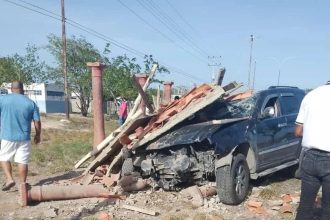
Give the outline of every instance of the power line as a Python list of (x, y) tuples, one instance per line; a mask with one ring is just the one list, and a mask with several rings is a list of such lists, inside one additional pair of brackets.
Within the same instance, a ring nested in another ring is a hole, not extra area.
[(178, 44), (172, 39), (166, 35), (158, 29), (155, 27), (145, 19), (136, 12), (122, 1), (123, 0), (118, 0), (118, 2), (126, 8), (137, 17), (151, 28), (165, 38), (183, 50), (201, 61), (201, 62), (206, 63), (207, 63), (207, 61), (194, 54), (180, 45), (181, 44)]
[(9, 0), (2, 0), (7, 2), (23, 8), (30, 10), (43, 15), (46, 16), (50, 17), (57, 20), (61, 21), (61, 18), (55, 17), (48, 14), (46, 14), (44, 13), (33, 9), (17, 3), (15, 2), (13, 2)]
[[(156, 4), (151, 0), (143, 1), (146, 3), (142, 3), (141, 0), (138, 0), (138, 3), (141, 5), (147, 10), (159, 21), (170, 30), (173, 34), (177, 36), (182, 40), (184, 41), (196, 51), (204, 57), (208, 56), (207, 52), (206, 52), (198, 46), (190, 36), (185, 32), (183, 28), (182, 28), (168, 15)], [(157, 13), (153, 12), (154, 9)], [(149, 9), (145, 8), (148, 7)]]
[[(92, 29), (80, 24), (79, 23), (67, 18), (65, 18), (68, 24), (76, 28), (92, 35), (109, 43), (111, 43), (118, 47), (138, 56), (144, 58), (146, 54), (142, 52), (128, 46), (124, 44), (114, 40)], [(2, 0), (17, 6), (37, 13), (54, 19), (60, 21), (61, 21), (61, 16), (53, 12), (22, 0), (17, 0), (31, 6), (39, 9), (48, 13), (48, 14), (23, 5), (12, 1), (10, 0)], [(199, 78), (180, 69), (172, 66), (160, 61), (161, 60), (154, 60), (157, 62), (161, 62), (163, 66), (171, 70), (175, 73), (183, 75), (190, 78), (190, 79), (194, 79), (197, 81), (204, 82), (204, 80)]]
[(171, 1), (165, 0), (167, 3), (173, 10), (181, 19), (185, 24), (186, 22), (186, 25), (190, 27), (190, 29), (197, 33), (199, 32), (184, 18), (181, 14), (170, 2)]
[[(134, 54), (143, 58), (146, 54), (143, 53), (135, 49), (121, 43), (102, 34), (92, 29), (82, 25), (70, 19), (66, 18), (67, 23), (74, 27), (93, 35), (93, 36), (98, 35), (100, 35), (95, 37), (101, 38), (101, 39), (111, 43), (122, 49), (126, 50)], [(26, 4), (44, 11), (51, 14), (60, 17), (58, 18), (51, 16), (50, 17), (54, 18), (58, 20), (62, 20), (60, 18), (61, 16), (53, 12), (46, 9), (40, 7), (34, 4), (21, 0), (16, 0)], [(25, 8), (39, 13), (44, 15), (48, 16), (50, 15), (45, 14), (27, 7), (23, 6), (8, 0), (3, 0), (12, 3), (18, 6), (21, 6)]]
[(146, 0), (148, 1), (157, 8), (161, 15), (164, 14), (164, 15), (170, 22), (174, 24), (175, 27), (177, 27), (176, 30), (181, 33), (184, 37), (186, 37), (188, 41), (194, 45), (203, 55), (204, 56), (208, 56), (208, 53), (206, 51), (199, 47), (197, 43), (195, 43), (194, 39), (183, 29), (185, 28), (181, 28), (179, 24), (171, 18), (172, 17), (168, 15), (152, 0)]

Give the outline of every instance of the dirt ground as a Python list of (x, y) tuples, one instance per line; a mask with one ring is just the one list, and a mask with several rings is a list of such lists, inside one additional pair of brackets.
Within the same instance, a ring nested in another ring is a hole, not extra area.
[[(196, 207), (193, 202), (191, 197), (187, 196), (180, 192), (165, 192), (161, 189), (155, 190), (151, 189), (147, 189), (143, 191), (126, 194), (126, 200), (115, 200), (100, 198), (91, 198), (71, 200), (53, 201), (34, 203), (26, 207), (21, 207), (18, 203), (19, 195), (17, 187), (8, 192), (4, 192), (0, 191), (0, 219), (85, 219), (87, 220), (98, 219), (100, 213), (106, 213), (112, 216), (113, 219), (153, 219), (174, 220), (189, 219), (198, 220), (245, 219), (249, 220), (256, 219), (260, 219), (289, 220), (294, 218), (299, 199), (300, 187), (300, 180), (289, 177), (288, 172), (283, 171), (250, 183), (251, 187), (250, 193), (245, 202), (237, 206), (231, 206), (225, 205), (219, 202), (217, 195), (212, 196), (204, 199), (203, 205)], [(43, 172), (43, 168), (32, 164), (27, 181), (32, 185), (40, 185), (58, 183), (58, 181), (72, 178), (81, 174), (82, 170), (75, 170), (57, 173), (51, 175), (47, 173)], [(42, 122), (44, 129), (65, 129), (64, 122), (56, 118), (45, 117)], [(153, 216), (126, 209), (122, 207), (124, 204), (149, 210), (155, 211), (157, 214)], [(290, 195), (291, 200), (287, 201), (289, 208), (287, 211), (282, 208), (284, 198), (286, 194)], [(86, 130), (90, 129), (84, 125), (80, 127), (75, 124), (75, 128), (66, 128), (68, 129)], [(0, 174), (0, 183), (4, 183), (4, 175), (1, 169)], [(253, 202), (261, 202), (255, 207)], [(18, 174), (14, 172), (16, 180)], [(313, 210), (317, 213), (318, 209)]]

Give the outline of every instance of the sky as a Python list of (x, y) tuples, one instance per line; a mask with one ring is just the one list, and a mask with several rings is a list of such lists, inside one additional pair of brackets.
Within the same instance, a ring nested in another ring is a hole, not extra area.
[[(264, 89), (272, 85), (278, 85), (295, 86), (302, 88), (314, 88), (330, 80), (330, 1), (326, 0), (208, 0), (96, 0), (65, 0), (65, 7), (66, 18), (77, 23), (100, 33), (108, 39), (114, 40), (139, 52), (134, 54), (112, 44), (111, 48), (112, 52), (110, 56), (114, 56), (126, 54), (131, 58), (135, 57), (142, 63), (141, 54), (152, 54), (157, 61), (169, 68), (171, 74), (157, 74), (157, 78), (174, 82), (174, 85), (192, 86), (198, 84), (211, 82), (212, 76), (222, 67), (226, 68), (226, 72), (223, 85), (233, 81), (242, 82), (247, 89), (250, 74), (250, 80), (256, 90)], [(47, 45), (47, 37), (50, 33), (61, 36), (61, 21), (27, 9), (17, 5), (17, 4), (50, 14), (42, 9), (52, 12), (52, 16), (60, 15), (60, 0), (0, 0), (0, 24), (1, 30), (0, 57), (16, 54), (24, 54), (27, 44), (34, 44), (41, 47)], [(107, 42), (105, 40), (67, 24), (66, 29), (67, 37), (82, 36), (102, 52)], [(42, 51), (41, 58), (53, 65), (52, 60), (47, 51)], [(254, 38), (252, 48), (251, 70), (250, 71), (251, 34)]]

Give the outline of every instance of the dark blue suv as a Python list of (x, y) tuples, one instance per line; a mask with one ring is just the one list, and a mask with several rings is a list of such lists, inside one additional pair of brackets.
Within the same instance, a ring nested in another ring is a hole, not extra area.
[(232, 205), (241, 203), (247, 195), (250, 179), (255, 179), (288, 167), (292, 167), (298, 164), (301, 149), (300, 140), (294, 136), (294, 124), (305, 92), (297, 87), (272, 86), (265, 90), (258, 92), (247, 98), (238, 100), (228, 100), (222, 98), (193, 115), (189, 119), (178, 125), (173, 129), (148, 145), (138, 149), (131, 159), (135, 169), (139, 170), (144, 177), (152, 177), (157, 180), (160, 186), (167, 190), (177, 190), (187, 183), (201, 185), (208, 181), (216, 180), (218, 195), (221, 202)]

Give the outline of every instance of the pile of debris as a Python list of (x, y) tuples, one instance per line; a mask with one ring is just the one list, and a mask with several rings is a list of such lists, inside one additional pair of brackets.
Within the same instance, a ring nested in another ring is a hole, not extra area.
[[(97, 152), (90, 152), (80, 161), (76, 164), (76, 168), (80, 167), (88, 158), (97, 153), (96, 157), (87, 167), (81, 178), (80, 183), (84, 185), (97, 182), (103, 183), (108, 187), (112, 187), (119, 181), (121, 177), (122, 165), (127, 152), (136, 150), (138, 148), (151, 142), (180, 123), (189, 118), (193, 114), (209, 105), (220, 98), (227, 97), (232, 91), (237, 89), (240, 86), (235, 82), (223, 87), (212, 85), (204, 84), (193, 89), (178, 100), (171, 101), (168, 105), (162, 106), (153, 115), (147, 116), (143, 115), (141, 109), (132, 110), (124, 125), (123, 125), (111, 134), (101, 143), (97, 147)], [(136, 178), (136, 186), (140, 189), (147, 185), (146, 181), (140, 181)]]
[[(36, 201), (79, 198), (88, 197), (124, 198), (113, 188), (120, 185), (120, 189), (127, 192), (140, 190), (148, 186), (153, 186), (154, 182), (149, 179), (145, 179), (135, 176), (128, 176), (122, 175), (123, 167), (122, 167), (126, 154), (135, 150), (141, 146), (146, 145), (170, 130), (180, 123), (186, 120), (194, 114), (219, 99), (239, 99), (244, 98), (245, 93), (230, 95), (242, 85), (235, 82), (233, 82), (223, 87), (219, 85), (205, 84), (194, 88), (189, 92), (178, 100), (174, 100), (165, 105), (158, 105), (155, 111), (152, 106), (148, 101), (145, 94), (147, 88), (156, 71), (158, 66), (154, 65), (143, 88), (137, 84), (139, 95), (135, 101), (133, 109), (130, 112), (124, 124), (113, 132), (77, 163), (74, 168), (79, 168), (88, 160), (92, 157), (96, 157), (89, 164), (81, 176), (71, 180), (72, 185), (60, 187), (36, 187), (30, 188), (25, 185), (21, 187), (23, 205), (26, 205), (28, 201)], [(146, 116), (145, 109), (138, 108), (142, 101), (149, 110), (150, 114)], [(213, 188), (211, 191), (216, 192)], [(78, 193), (72, 193), (73, 191)]]

